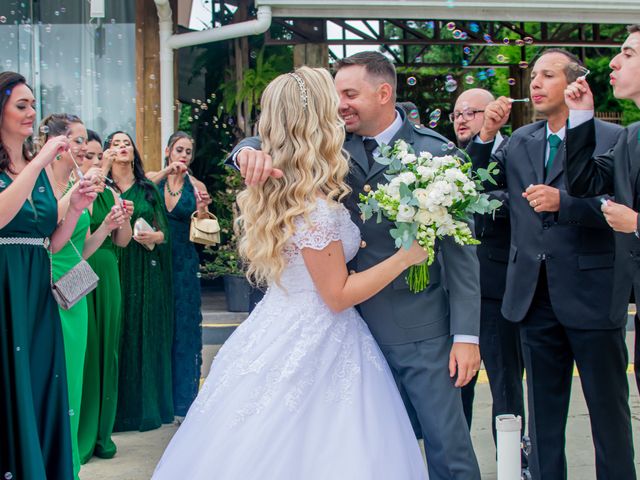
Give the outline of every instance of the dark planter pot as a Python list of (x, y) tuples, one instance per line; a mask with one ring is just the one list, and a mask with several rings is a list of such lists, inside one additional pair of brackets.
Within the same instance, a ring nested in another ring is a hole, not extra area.
[(224, 282), (224, 288), (228, 312), (249, 312), (249, 297), (251, 289), (250, 284), (244, 276), (228, 275), (223, 276)]

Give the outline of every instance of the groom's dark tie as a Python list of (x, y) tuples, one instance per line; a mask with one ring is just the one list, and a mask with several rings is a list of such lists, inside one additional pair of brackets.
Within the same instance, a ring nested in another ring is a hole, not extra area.
[(373, 156), (373, 152), (378, 146), (377, 141), (373, 138), (366, 138), (368, 139), (363, 139), (363, 143), (367, 158), (368, 162), (369, 169), (371, 169), (375, 161)]

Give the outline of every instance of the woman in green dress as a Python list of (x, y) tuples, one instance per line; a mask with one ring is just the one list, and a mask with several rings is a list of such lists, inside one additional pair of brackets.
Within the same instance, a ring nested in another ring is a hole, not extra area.
[(66, 136), (52, 137), (32, 160), (24, 141), (33, 134), (35, 99), (23, 76), (13, 72), (1, 72), (0, 77), (0, 218), (0, 291), (2, 295), (0, 314), (0, 413), (4, 421), (0, 431), (0, 475), (5, 479), (71, 479), (73, 474), (64, 350), (58, 309), (50, 289), (50, 261), (45, 246), (50, 238), (50, 250), (55, 253), (67, 243), (82, 212), (95, 199), (94, 185), (83, 180), (69, 197), (69, 205), (60, 224), (57, 204), (52, 187), (53, 176), (49, 166), (56, 156), (70, 147)]
[(165, 153), (165, 168), (157, 172), (149, 172), (147, 177), (159, 186), (170, 227), (173, 260), (174, 310), (174, 332), (172, 354), (173, 392), (174, 412), (179, 423), (185, 415), (198, 393), (202, 360), (201, 296), (200, 281), (198, 277), (199, 265), (199, 257), (194, 245), (189, 239), (189, 232), (192, 213), (197, 210), (199, 216), (207, 216), (207, 205), (212, 202), (204, 184), (189, 174), (188, 169), (194, 154), (194, 140), (184, 132), (178, 131), (171, 135)]
[[(134, 226), (134, 241), (125, 248), (116, 248), (121, 281), (123, 310), (119, 365), (118, 403), (114, 431), (140, 430), (147, 431), (173, 421), (171, 362), (171, 350), (173, 330), (171, 254), (167, 221), (160, 195), (154, 184), (146, 179), (139, 154), (131, 138), (125, 132), (114, 132), (105, 142), (105, 146), (117, 152), (111, 167), (111, 176), (125, 200), (134, 201), (135, 209), (131, 221)], [(141, 218), (147, 226), (140, 226)]]
[[(83, 465), (94, 455), (101, 458), (112, 458), (116, 452), (116, 446), (111, 437), (116, 415), (118, 379), (118, 351), (122, 316), (120, 279), (114, 245), (126, 248), (131, 238), (131, 224), (127, 222), (113, 232), (87, 261), (100, 278), (99, 286), (87, 296), (88, 316), (87, 349), (85, 355), (78, 437), (78, 446), (80, 461)], [(119, 195), (111, 188), (105, 188), (102, 183), (98, 188), (99, 193), (91, 208), (90, 232), (95, 232), (100, 228), (110, 211), (117, 205), (123, 206), (129, 218), (135, 209), (132, 201), (120, 200)], [(114, 151), (103, 152), (100, 137), (93, 130), (87, 130), (87, 152), (81, 168), (85, 175), (90, 175), (96, 168), (102, 176), (108, 174)]]
[[(68, 310), (60, 308), (60, 315), (64, 340), (68, 388), (69, 412), (74, 470), (74, 478), (77, 480), (80, 469), (80, 458), (78, 448), (78, 432), (81, 409), (83, 374), (87, 342), (88, 320), (87, 300), (85, 296)], [(56, 160), (52, 165), (54, 180), (54, 191), (58, 200), (59, 209), (64, 209), (70, 193), (74, 186), (72, 179), (83, 175), (80, 169), (87, 151), (87, 131), (80, 119), (76, 115), (63, 114), (50, 114), (40, 124), (40, 144), (44, 144), (50, 137), (64, 134), (71, 140), (69, 150), (57, 156)], [(126, 214), (121, 208), (116, 207), (111, 209), (101, 223), (100, 227), (90, 234), (89, 230), (90, 220), (89, 208), (83, 211), (70, 240), (60, 251), (53, 255), (53, 280), (56, 281), (79, 263), (81, 259), (90, 257), (113, 231), (126, 222), (129, 236), (131, 233)], [(87, 172), (86, 178), (98, 185), (102, 185), (102, 181), (96, 170)]]

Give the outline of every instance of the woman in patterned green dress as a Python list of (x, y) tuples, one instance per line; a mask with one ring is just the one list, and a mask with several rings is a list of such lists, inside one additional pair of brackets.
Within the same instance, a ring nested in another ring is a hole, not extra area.
[(1, 72), (0, 77), (0, 217), (0, 290), (2, 297), (0, 313), (0, 414), (4, 422), (0, 432), (0, 475), (5, 479), (69, 479), (73, 476), (64, 350), (58, 309), (51, 293), (49, 276), (50, 264), (43, 239), (51, 237), (50, 250), (56, 253), (67, 243), (82, 212), (95, 198), (94, 186), (83, 180), (70, 196), (70, 206), (65, 212), (63, 222), (59, 224), (57, 203), (52, 188), (53, 177), (49, 165), (57, 154), (68, 149), (69, 140), (63, 135), (50, 139), (33, 160), (25, 146), (25, 140), (33, 134), (35, 99), (24, 78), (15, 72)]
[[(119, 365), (118, 403), (114, 431), (140, 430), (147, 431), (173, 421), (171, 362), (171, 350), (173, 331), (171, 254), (167, 221), (159, 191), (145, 176), (140, 156), (131, 139), (125, 132), (115, 132), (105, 142), (105, 146), (117, 152), (111, 167), (111, 176), (125, 200), (134, 202), (135, 208), (131, 221), (134, 226), (134, 241), (125, 248), (116, 248), (121, 281), (123, 310)], [(142, 218), (153, 230), (147, 231), (136, 228), (134, 223)]]

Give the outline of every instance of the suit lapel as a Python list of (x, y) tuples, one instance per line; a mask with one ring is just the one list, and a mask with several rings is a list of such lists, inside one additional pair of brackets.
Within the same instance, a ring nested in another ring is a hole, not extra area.
[[(545, 180), (545, 185), (551, 185), (563, 172), (563, 168), (566, 155), (565, 140), (563, 140), (559, 147), (548, 175)], [(544, 144), (546, 149), (546, 142), (545, 144)]]
[(546, 141), (545, 135), (546, 129), (545, 127), (546, 123), (542, 122), (540, 128), (532, 133), (525, 143), (525, 150), (535, 175), (535, 184), (542, 184), (544, 179), (544, 165)]
[(356, 134), (352, 134), (349, 139), (345, 142), (344, 147), (350, 154), (352, 166), (354, 165), (361, 169), (364, 175), (366, 176), (369, 170), (367, 157), (364, 148), (362, 137)]
[[(408, 144), (413, 145), (414, 141), (414, 136), (415, 134), (413, 130), (412, 123), (405, 118), (403, 122), (402, 126), (394, 136), (389, 144), (392, 148), (397, 140), (401, 139), (408, 143)], [(375, 162), (369, 171), (367, 175), (367, 181), (381, 172), (387, 169), (389, 167), (385, 165)], [(365, 163), (366, 161), (366, 154), (362, 153), (365, 157)], [(364, 153), (364, 146), (363, 151)]]

